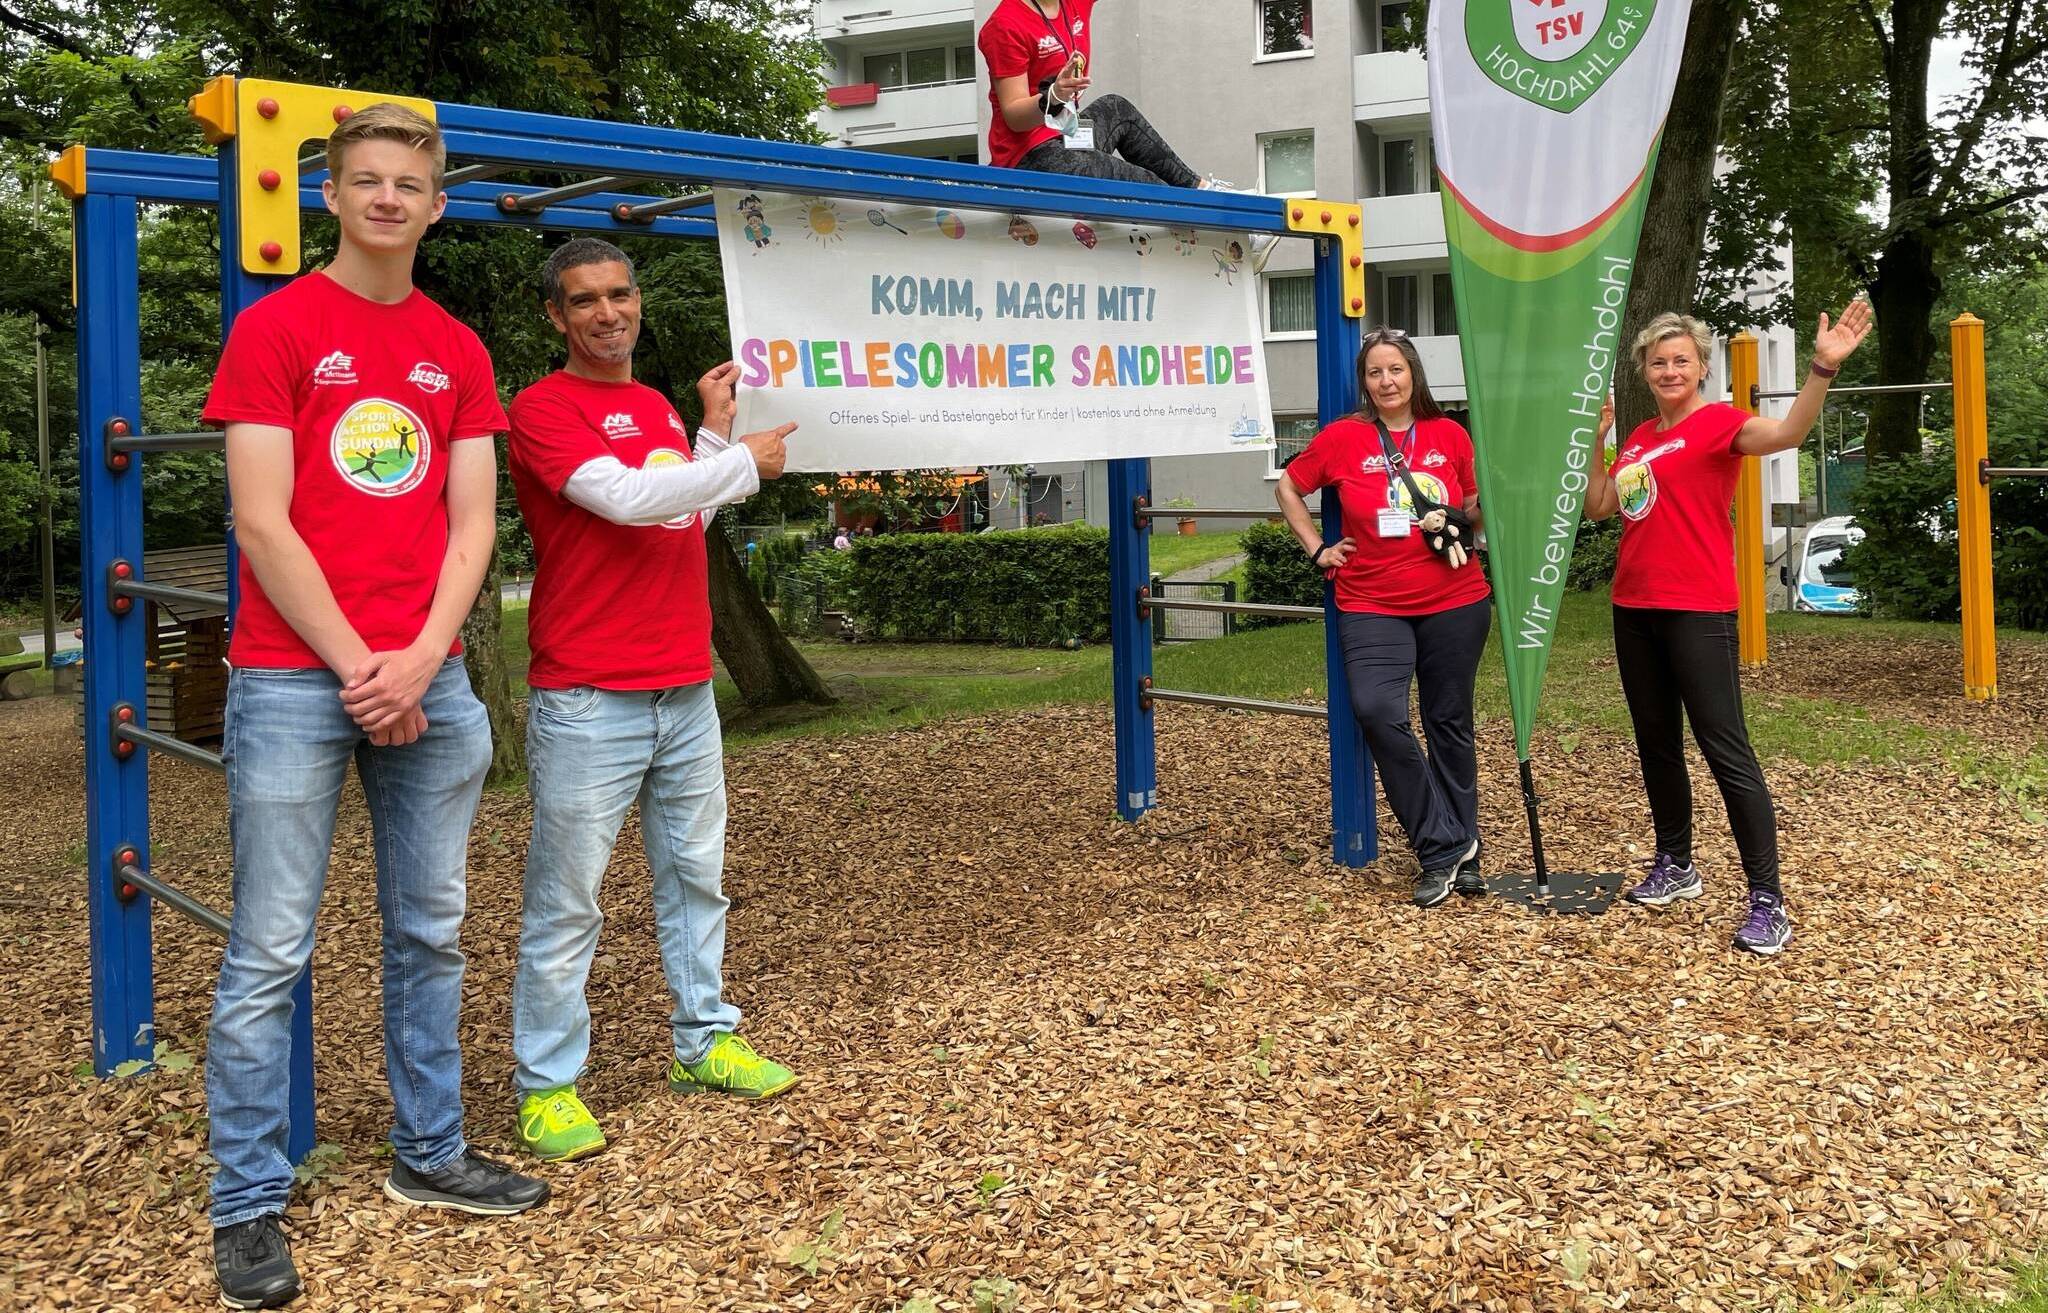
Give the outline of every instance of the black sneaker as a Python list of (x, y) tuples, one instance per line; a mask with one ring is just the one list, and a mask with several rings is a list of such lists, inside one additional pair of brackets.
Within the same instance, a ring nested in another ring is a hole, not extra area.
[(481, 1215), (507, 1215), (520, 1213), (545, 1201), (551, 1193), (548, 1184), (537, 1178), (521, 1175), (472, 1151), (468, 1151), (436, 1172), (419, 1172), (400, 1162), (394, 1164), (383, 1189), (392, 1200), (415, 1205), (449, 1208)]
[(1453, 885), (1454, 892), (1465, 897), (1480, 897), (1486, 895), (1487, 889), (1481, 870), (1479, 857), (1476, 852), (1459, 864)]
[(234, 1309), (263, 1309), (279, 1307), (296, 1298), (301, 1292), (300, 1279), (277, 1215), (266, 1215), (213, 1230), (214, 1262), (222, 1304)]
[(1450, 895), (1452, 883), (1457, 867), (1451, 866), (1421, 872), (1417, 877), (1413, 897), (1414, 905), (1423, 908), (1432, 908), (1444, 902)]

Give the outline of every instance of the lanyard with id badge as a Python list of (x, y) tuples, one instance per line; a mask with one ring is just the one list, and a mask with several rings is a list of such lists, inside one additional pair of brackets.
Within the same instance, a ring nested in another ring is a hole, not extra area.
[[(1396, 449), (1385, 426), (1376, 422), (1385, 466), (1390, 486), (1396, 478), (1407, 479), (1406, 452), (1415, 437), (1416, 427), (1412, 424), (1403, 436), (1400, 447)], [(1384, 539), (1402, 539), (1409, 536), (1416, 521), (1407, 508), (1396, 505), (1380, 507), (1377, 513), (1377, 535)], [(1419, 497), (1419, 490), (1414, 489), (1411, 483), (1411, 497)]]
[[(1080, 114), (1077, 99), (1071, 102), (1058, 102), (1055, 95), (1047, 98), (1060, 105), (1059, 111), (1044, 114), (1044, 124), (1061, 134), (1062, 144), (1068, 149), (1091, 150), (1095, 148), (1094, 123)], [(1064, 28), (1069, 26), (1065, 1), (1061, 0), (1059, 26), (1032, 0), (1031, 4), (1068, 57), (1061, 76), (1079, 76), (1086, 72), (1087, 57), (1084, 52), (1070, 48)]]

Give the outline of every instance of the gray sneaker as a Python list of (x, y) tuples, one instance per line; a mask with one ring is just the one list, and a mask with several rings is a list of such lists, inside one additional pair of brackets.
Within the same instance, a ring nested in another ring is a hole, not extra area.
[(1662, 907), (1677, 901), (1696, 899), (1703, 894), (1703, 886), (1700, 875), (1693, 864), (1679, 865), (1670, 855), (1660, 852), (1647, 864), (1649, 872), (1646, 878), (1624, 896), (1625, 901), (1645, 906)]
[(1487, 891), (1478, 856), (1476, 852), (1458, 865), (1453, 885), (1454, 892), (1465, 897), (1483, 897)]
[(1792, 936), (1791, 922), (1784, 909), (1782, 897), (1765, 890), (1752, 890), (1749, 895), (1747, 919), (1733, 937), (1733, 947), (1767, 957), (1781, 952)]
[(1479, 844), (1476, 839), (1471, 841), (1451, 862), (1439, 868), (1423, 870), (1417, 878), (1413, 898), (1414, 905), (1423, 908), (1431, 908), (1439, 905), (1449, 897), (1455, 880), (1463, 866), (1477, 857)]

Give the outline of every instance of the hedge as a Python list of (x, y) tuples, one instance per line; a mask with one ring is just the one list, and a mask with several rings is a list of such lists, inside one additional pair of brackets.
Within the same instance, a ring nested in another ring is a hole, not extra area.
[(870, 636), (912, 641), (992, 641), (1023, 646), (1106, 638), (1110, 626), (1108, 531), (1083, 524), (1067, 527), (965, 534), (896, 534), (855, 540), (846, 592), (854, 622)]
[[(1283, 523), (1259, 522), (1244, 530), (1239, 539), (1245, 556), (1245, 600), (1265, 604), (1322, 606), (1324, 594), (1323, 578), (1292, 533)], [(1237, 619), (1237, 628), (1246, 629), (1301, 622), (1276, 617), (1242, 616)]]

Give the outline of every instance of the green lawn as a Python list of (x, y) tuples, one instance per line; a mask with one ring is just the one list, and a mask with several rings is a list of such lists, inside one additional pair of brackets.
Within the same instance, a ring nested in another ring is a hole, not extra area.
[(1188, 569), (1237, 554), (1240, 550), (1238, 530), (1198, 533), (1194, 535), (1181, 535), (1176, 532), (1171, 520), (1159, 522), (1160, 526), (1151, 536), (1149, 547), (1152, 573), (1169, 577)]
[[(821, 641), (797, 646), (846, 700), (823, 713), (746, 714), (731, 684), (721, 676), (716, 685), (734, 743), (817, 734), (856, 734), (945, 718), (1063, 703), (1103, 703), (1110, 697), (1110, 652), (1106, 643), (1075, 651), (954, 644), (854, 644)], [(1845, 699), (1776, 693), (1749, 701), (1751, 733), (1762, 755), (1808, 762), (1943, 762), (1965, 779), (1994, 779), (2021, 795), (2048, 795), (2048, 744), (2020, 757), (1991, 753), (1959, 730), (1932, 728), (1883, 716)], [(1320, 701), (1326, 696), (1322, 625), (1295, 624), (1155, 650), (1154, 678), (1159, 687), (1279, 700)], [(1613, 663), (1609, 611), (1604, 593), (1569, 593), (1564, 600), (1537, 726), (1571, 752), (1573, 733), (1587, 728), (1626, 733), (1628, 721)], [(1815, 634), (1875, 641), (1890, 639), (1956, 642), (1956, 626), (1774, 613), (1768, 619), (1774, 635)], [(1496, 629), (1481, 667), (1477, 693), (1481, 718), (1505, 717), (1508, 707)], [(524, 609), (506, 609), (503, 629), (514, 680), (521, 681), (527, 662)], [(2048, 644), (2048, 636), (2013, 633), (2013, 641)]]

